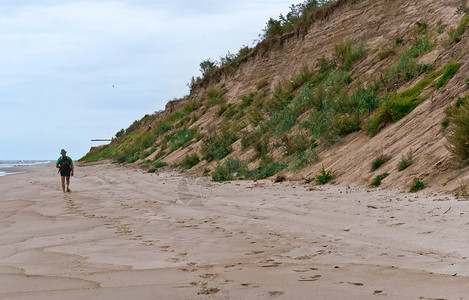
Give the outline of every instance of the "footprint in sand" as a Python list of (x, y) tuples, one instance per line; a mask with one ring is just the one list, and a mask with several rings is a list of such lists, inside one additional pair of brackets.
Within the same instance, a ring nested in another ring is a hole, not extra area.
[(178, 270), (185, 272), (194, 272), (197, 270), (195, 269), (181, 268)]
[(281, 296), (285, 294), (283, 291), (269, 291), (269, 295), (272, 296)]
[(241, 286), (245, 287), (249, 287), (256, 288), (260, 287), (262, 285), (255, 283), (241, 283)]
[(207, 273), (206, 274), (200, 275), (198, 276), (205, 279), (213, 279), (220, 276), (218, 275), (220, 274)]
[(374, 290), (373, 294), (376, 295), (383, 295), (384, 296), (388, 294), (384, 293), (384, 291), (380, 290)]
[(199, 295), (209, 295), (218, 293), (221, 290), (218, 288), (202, 288), (198, 294)]
[(243, 254), (248, 255), (255, 255), (260, 254), (265, 252), (263, 251), (253, 251), (249, 252), (246, 252)]
[(231, 264), (233, 265), (227, 265), (223, 267), (225, 268), (232, 268), (236, 266), (237, 265)]
[(388, 225), (388, 227), (397, 226), (401, 226), (405, 224), (405, 223), (400, 222), (398, 223)]
[(297, 281), (316, 281), (318, 280), (323, 276), (318, 274), (319, 275), (311, 276), (301, 276), (299, 280)]
[(309, 255), (306, 255), (297, 257), (293, 258), (296, 260), (307, 260), (313, 257), (314, 256)]
[(158, 247), (163, 250), (161, 251), (163, 252), (172, 252), (175, 250), (167, 250), (171, 247), (168, 245), (165, 245)]
[(308, 268), (296, 269), (293, 269), (294, 272), (305, 272), (318, 270), (318, 268), (312, 267)]
[(349, 284), (357, 286), (364, 286), (364, 284), (362, 283), (360, 283), (348, 282)]
[(307, 269), (295, 269), (292, 271), (297, 272), (307, 272), (311, 270)]
[(166, 260), (164, 261), (171, 262), (175, 263), (180, 261), (180, 259), (178, 258), (166, 258), (168, 259), (164, 259)]
[(264, 268), (267, 267), (277, 267), (283, 263), (281, 262), (277, 262), (271, 259), (264, 261), (260, 261), (260, 263), (264, 263), (260, 266)]
[(156, 242), (157, 241), (151, 240), (144, 240), (139, 244), (146, 246), (153, 246)]

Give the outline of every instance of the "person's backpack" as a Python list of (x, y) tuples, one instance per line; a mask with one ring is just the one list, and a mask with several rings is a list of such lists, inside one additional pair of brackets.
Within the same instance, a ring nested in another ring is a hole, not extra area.
[(65, 156), (61, 158), (60, 165), (61, 170), (66, 171), (71, 170), (71, 162), (69, 158), (67, 157), (69, 156)]

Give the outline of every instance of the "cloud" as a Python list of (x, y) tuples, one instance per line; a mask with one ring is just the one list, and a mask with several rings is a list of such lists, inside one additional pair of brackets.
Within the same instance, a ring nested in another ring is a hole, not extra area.
[[(187, 83), (191, 77), (199, 75), (199, 63), (206, 58), (217, 59), (228, 52), (235, 53), (245, 44), (251, 45), (265, 25), (266, 20), (288, 10), (289, 1), (274, 0), (270, 1), (193, 1), (173, 0), (169, 1), (129, 0), (100, 1), (18, 0), (1, 3), (0, 19), (0, 108), (2, 112), (0, 127), (10, 129), (0, 136), (0, 159), (29, 158), (33, 159), (50, 158), (49, 153), (54, 153), (62, 140), (68, 140), (69, 147), (82, 155), (89, 149), (91, 138), (113, 136), (119, 129), (128, 127), (132, 122), (147, 113), (162, 109), (167, 101), (188, 93)], [(40, 152), (29, 150), (29, 157), (25, 152), (23, 157), (14, 157), (21, 152), (14, 151), (15, 147), (24, 149), (25, 140), (36, 144)]]

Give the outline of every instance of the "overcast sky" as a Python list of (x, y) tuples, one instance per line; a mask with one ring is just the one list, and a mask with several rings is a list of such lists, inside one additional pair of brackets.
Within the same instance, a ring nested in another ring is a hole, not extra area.
[(86, 1), (64, 0), (0, 0), (0, 160), (13, 159), (54, 159), (59, 156), (60, 149), (65, 148), (73, 159), (79, 159), (95, 144), (89, 140), (97, 138), (111, 138), (122, 128), (127, 128), (133, 121), (163, 108), (167, 101), (189, 94), (187, 85), (191, 77), (200, 75), (199, 63), (207, 58), (218, 59), (229, 52), (236, 53), (244, 45), (252, 46), (270, 17), (278, 18), (279, 14), (286, 14), (291, 4), (302, 2), (291, 0), (213, 0), (190, 1), (186, 0), (90, 0)]

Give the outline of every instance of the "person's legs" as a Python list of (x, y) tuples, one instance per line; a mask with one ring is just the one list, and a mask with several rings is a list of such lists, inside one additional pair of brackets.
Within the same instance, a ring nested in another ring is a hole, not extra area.
[(66, 179), (67, 188), (67, 192), (70, 192), (69, 186), (70, 184), (70, 176), (67, 176)]
[(65, 176), (61, 176), (61, 183), (64, 194), (65, 192)]

